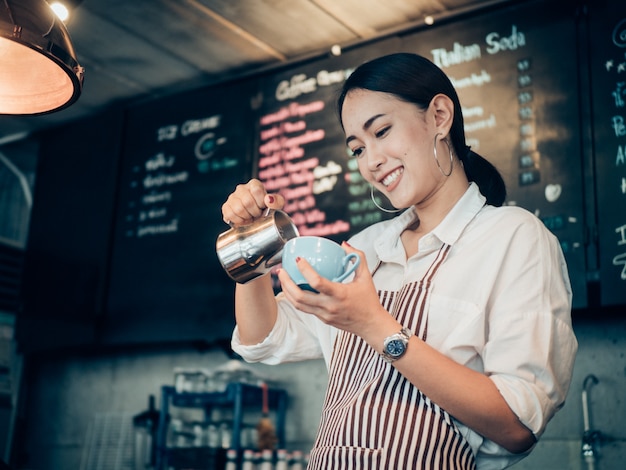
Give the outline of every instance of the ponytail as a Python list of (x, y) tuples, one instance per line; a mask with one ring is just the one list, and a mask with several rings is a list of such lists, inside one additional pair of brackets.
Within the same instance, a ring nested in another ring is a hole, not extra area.
[(475, 182), (486, 199), (487, 204), (499, 207), (503, 204), (506, 198), (506, 189), (504, 181), (501, 175), (494, 165), (483, 157), (466, 147), (466, 154), (460, 157), (468, 180)]

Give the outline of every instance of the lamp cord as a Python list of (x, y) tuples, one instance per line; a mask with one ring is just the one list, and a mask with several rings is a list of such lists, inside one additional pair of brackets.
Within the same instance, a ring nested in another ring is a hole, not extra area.
[(6, 9), (8, 13), (8, 15), (11, 21), (14, 26), (17, 26), (13, 17), (12, 11), (8, 3), (8, 0), (4, 0), (4, 4)]
[(48, 36), (52, 31), (54, 27), (56, 20), (56, 13), (53, 13), (52, 16), (52, 21), (50, 27), (46, 33), (41, 36), (44, 37), (44, 38)]

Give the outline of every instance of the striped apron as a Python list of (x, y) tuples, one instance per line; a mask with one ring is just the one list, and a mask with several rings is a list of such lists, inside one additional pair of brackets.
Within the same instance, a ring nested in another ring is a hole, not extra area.
[[(310, 455), (308, 470), (395, 470), (412, 469), (475, 470), (475, 460), (470, 446), (460, 433), (448, 413), (432, 402), (362, 339), (354, 334), (341, 331), (336, 341), (329, 369), (329, 382), (324, 403), (318, 436)], [(423, 278), (405, 285), (397, 292), (379, 291), (380, 303), (401, 323), (425, 341), (427, 336), (427, 304), (433, 278), (449, 252), (450, 245), (443, 245)]]

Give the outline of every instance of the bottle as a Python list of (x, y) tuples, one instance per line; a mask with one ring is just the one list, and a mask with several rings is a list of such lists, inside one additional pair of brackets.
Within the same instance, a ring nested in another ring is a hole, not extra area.
[(237, 453), (236, 449), (227, 449), (226, 459), (225, 470), (237, 470)]
[(256, 466), (254, 460), (254, 452), (250, 449), (248, 449), (244, 450), (242, 465), (242, 470), (256, 470)]
[(273, 463), (273, 454), (272, 450), (268, 449), (264, 449), (262, 452), (260, 466), (259, 470), (274, 470)]
[(134, 437), (134, 468), (138, 470), (145, 470), (154, 468), (156, 456), (156, 435), (158, 427), (159, 417), (159, 413), (156, 409), (154, 395), (149, 395), (148, 409), (133, 417)]
[(276, 459), (275, 470), (288, 470), (288, 464), (287, 457), (288, 459), (287, 451), (284, 449), (278, 449), (276, 452)]
[(221, 446), (223, 449), (227, 449), (231, 447), (232, 435), (232, 426), (230, 422), (226, 421), (222, 421), (219, 427), (220, 439)]

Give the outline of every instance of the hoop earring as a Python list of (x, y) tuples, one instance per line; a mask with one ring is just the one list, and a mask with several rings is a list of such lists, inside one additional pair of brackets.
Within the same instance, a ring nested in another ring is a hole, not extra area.
[(441, 174), (445, 177), (449, 177), (453, 170), (454, 164), (452, 150), (450, 144), (445, 139), (443, 140), (448, 147), (450, 159), (450, 169), (448, 173), (444, 172), (439, 162), (437, 152), (437, 137), (442, 133), (437, 133), (435, 136), (433, 149), (434, 155), (435, 160)]
[(395, 213), (403, 211), (401, 210), (403, 209), (398, 209), (392, 210), (381, 207), (376, 201), (374, 195), (374, 189), (373, 185), (370, 185), (370, 196), (373, 203), (378, 209), (384, 212), (389, 213)]

